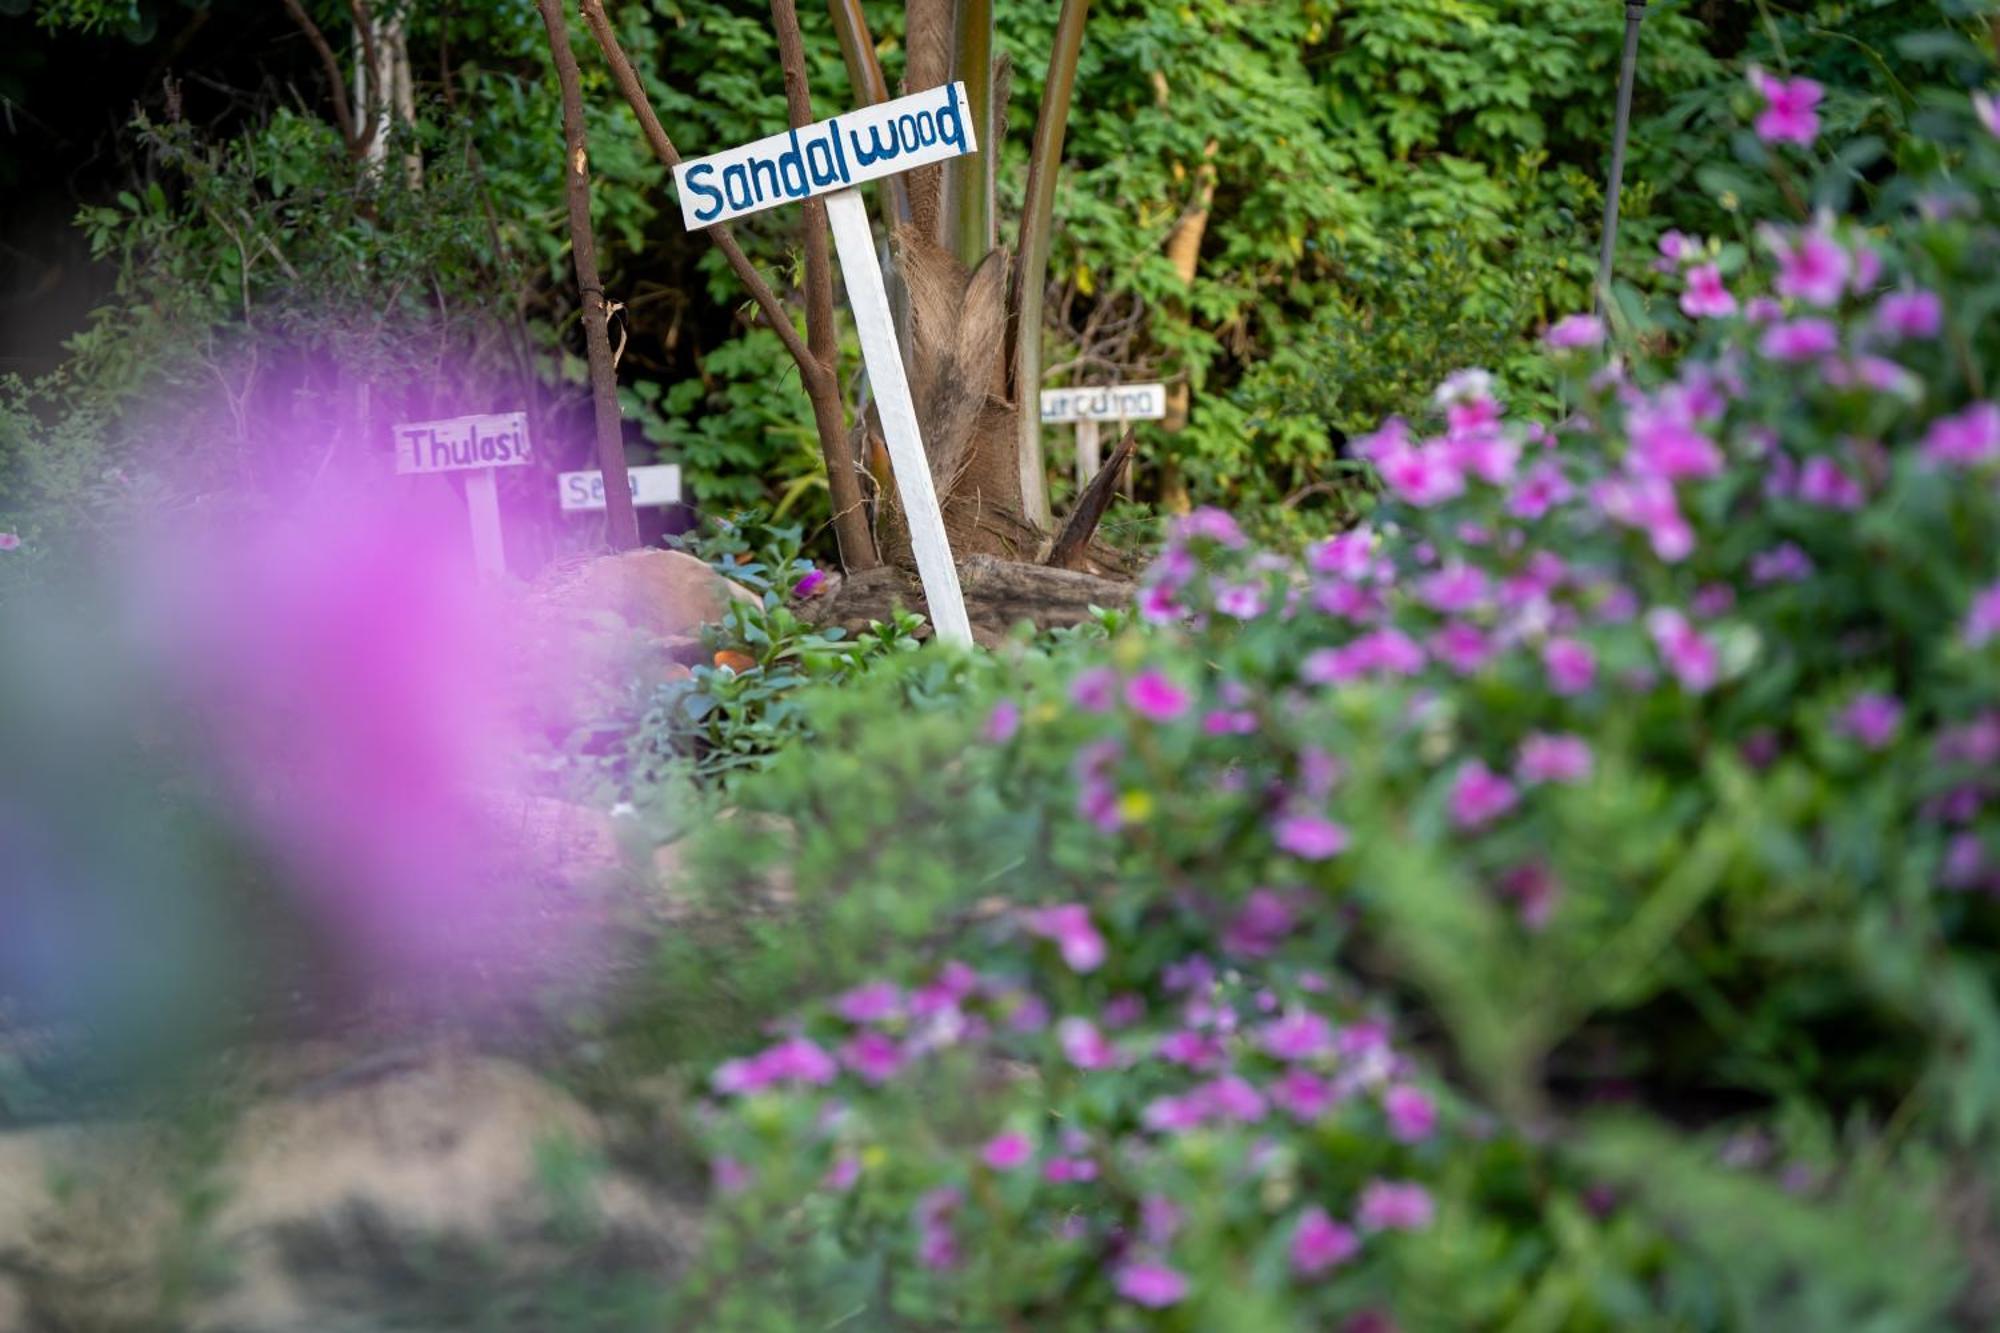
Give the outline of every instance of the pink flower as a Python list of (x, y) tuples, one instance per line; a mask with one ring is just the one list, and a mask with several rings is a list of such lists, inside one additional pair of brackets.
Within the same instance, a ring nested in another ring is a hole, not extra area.
[(950, 1221), (962, 1202), (962, 1197), (958, 1190), (947, 1186), (934, 1189), (919, 1198), (914, 1208), (919, 1232), (918, 1259), (923, 1266), (935, 1272), (955, 1268), (961, 1258)]
[(1661, 271), (1670, 272), (1676, 267), (1701, 253), (1703, 244), (1700, 238), (1688, 236), (1677, 229), (1671, 229), (1658, 238), (1658, 251), (1663, 261), (1657, 266)]
[(1370, 576), (1377, 569), (1378, 559), (1374, 550), (1375, 537), (1372, 529), (1363, 525), (1312, 547), (1308, 554), (1308, 566), (1316, 573), (1351, 581), (1359, 581)]
[(1437, 1116), (1436, 1104), (1421, 1090), (1406, 1084), (1398, 1084), (1390, 1087), (1382, 1097), (1391, 1137), (1402, 1143), (1412, 1144), (1426, 1141), (1435, 1131)]
[(738, 1160), (728, 1157), (717, 1157), (711, 1164), (711, 1179), (717, 1194), (728, 1196), (739, 1194), (748, 1189), (754, 1181), (754, 1173)]
[(1508, 510), (1513, 516), (1533, 521), (1542, 517), (1555, 507), (1574, 497), (1575, 489), (1566, 478), (1560, 466), (1551, 459), (1537, 464), (1521, 477), (1508, 501)]
[(797, 581), (793, 589), (793, 598), (802, 600), (811, 598), (818, 594), (828, 580), (828, 574), (823, 570), (814, 568)]
[(1216, 709), (1205, 714), (1201, 723), (1204, 733), (1211, 736), (1248, 735), (1255, 733), (1259, 726), (1259, 718), (1255, 712), (1242, 709)]
[(1830, 458), (1816, 455), (1806, 460), (1801, 469), (1796, 488), (1796, 498), (1805, 503), (1832, 509), (1849, 511), (1861, 509), (1866, 504), (1866, 495), (1859, 483)]
[(1696, 591), (1690, 602), (1690, 608), (1697, 619), (1714, 619), (1728, 614), (1736, 605), (1736, 593), (1734, 588), (1725, 583), (1710, 583), (1703, 586)]
[(884, 1033), (864, 1030), (839, 1048), (839, 1061), (869, 1085), (879, 1085), (894, 1077), (906, 1064), (908, 1057), (902, 1045)]
[(17, 533), (9, 531), (0, 532), (0, 550), (9, 552), (19, 549), (22, 544), (22, 540)]
[(1128, 706), (1141, 716), (1158, 723), (1170, 722), (1185, 714), (1190, 704), (1190, 695), (1158, 670), (1148, 670), (1134, 677), (1126, 686), (1125, 696)]
[(1780, 295), (1820, 307), (1830, 307), (1838, 304), (1845, 290), (1851, 271), (1851, 260), (1846, 250), (1830, 236), (1817, 228), (1797, 234), (1789, 246), (1781, 238), (1775, 241), (1780, 267), (1775, 286)]
[(1215, 592), (1215, 607), (1222, 614), (1238, 620), (1250, 620), (1262, 615), (1265, 608), (1265, 596), (1263, 586), (1253, 583), (1220, 585)]
[(1728, 289), (1717, 264), (1710, 263), (1695, 266), (1688, 271), (1686, 286), (1679, 299), (1680, 309), (1691, 318), (1720, 318), (1735, 314), (1738, 307), (1736, 299)]
[(1110, 1042), (1086, 1019), (1071, 1017), (1061, 1020), (1057, 1026), (1058, 1041), (1066, 1057), (1075, 1068), (1088, 1071), (1109, 1068), (1118, 1063), (1117, 1052)]
[(1335, 1104), (1336, 1097), (1332, 1087), (1325, 1079), (1305, 1069), (1291, 1068), (1271, 1083), (1267, 1090), (1268, 1099), (1286, 1114), (1303, 1123), (1310, 1123), (1323, 1117)]
[(1809, 578), (1815, 570), (1809, 557), (1795, 543), (1786, 542), (1753, 557), (1751, 564), (1751, 580), (1760, 585), (1784, 582), (1798, 582)]
[(1183, 542), (1198, 540), (1209, 541), (1230, 549), (1239, 549), (1247, 544), (1247, 540), (1234, 519), (1227, 512), (1211, 507), (1201, 507), (1177, 521), (1173, 534), (1176, 541)]
[(1702, 693), (1713, 686), (1719, 673), (1719, 657), (1715, 648), (1679, 611), (1669, 608), (1657, 608), (1648, 614), (1647, 624), (1663, 662), (1685, 689), (1692, 693)]
[(1257, 1031), (1256, 1040), (1259, 1047), (1274, 1058), (1286, 1061), (1308, 1061), (1330, 1053), (1334, 1050), (1335, 1034), (1332, 1024), (1323, 1016), (1308, 1010), (1297, 1010), (1271, 1021)]
[(1017, 734), (1022, 716), (1019, 704), (1012, 700), (1001, 700), (989, 715), (983, 734), (988, 743), (997, 745), (1006, 743)]
[(1485, 604), (1491, 597), (1491, 579), (1478, 567), (1455, 562), (1424, 578), (1418, 586), (1417, 594), (1420, 601), (1440, 613), (1455, 614), (1471, 611)]
[(1575, 735), (1534, 733), (1522, 743), (1516, 771), (1523, 782), (1531, 784), (1553, 783), (1576, 784), (1588, 779), (1593, 769), (1593, 753), (1587, 741)]
[(1114, 704), (1118, 686), (1118, 674), (1110, 667), (1098, 667), (1084, 671), (1073, 680), (1070, 687), (1070, 698), (1075, 707), (1086, 713), (1097, 714), (1108, 712)]
[(1764, 356), (1773, 360), (1797, 363), (1811, 360), (1838, 350), (1839, 344), (1838, 331), (1828, 321), (1814, 317), (1805, 317), (1776, 323), (1766, 329), (1759, 342), (1759, 350)]
[(1032, 911), (1026, 917), (1026, 927), (1030, 934), (1055, 942), (1066, 964), (1075, 972), (1086, 973), (1096, 970), (1104, 962), (1107, 952), (1105, 939), (1093, 924), (1086, 908), (1076, 904), (1066, 904)]
[(1660, 477), (1629, 473), (1597, 482), (1591, 487), (1591, 500), (1604, 515), (1623, 525), (1645, 531), (1656, 556), (1664, 562), (1676, 563), (1686, 558), (1693, 550), (1696, 535), (1680, 510), (1673, 484)]
[(1209, 1108), (1204, 1099), (1195, 1094), (1183, 1097), (1162, 1096), (1148, 1103), (1141, 1111), (1141, 1124), (1155, 1133), (1178, 1134), (1200, 1127), (1209, 1118)]
[(1473, 624), (1454, 621), (1443, 627), (1429, 642), (1430, 654), (1460, 675), (1470, 675), (1482, 670), (1492, 659), (1497, 650), (1488, 635)]
[(1268, 1112), (1268, 1104), (1264, 1096), (1246, 1080), (1236, 1075), (1226, 1075), (1201, 1086), (1194, 1093), (1212, 1115), (1241, 1123), (1254, 1123), (1265, 1118)]
[(1601, 345), (1606, 335), (1605, 325), (1599, 317), (1584, 312), (1564, 317), (1549, 328), (1543, 337), (1546, 345), (1553, 349), (1561, 350)]
[(792, 1038), (746, 1059), (727, 1061), (715, 1071), (712, 1082), (717, 1091), (726, 1095), (745, 1095), (783, 1084), (797, 1083), (824, 1085), (833, 1081), (839, 1071), (834, 1059), (819, 1046), (805, 1038)]
[(1589, 645), (1577, 639), (1558, 637), (1547, 641), (1542, 648), (1542, 660), (1550, 687), (1556, 694), (1568, 696), (1586, 692), (1594, 683), (1597, 667), (1596, 657)]
[(1300, 1277), (1313, 1277), (1352, 1258), (1360, 1249), (1359, 1239), (1350, 1228), (1332, 1220), (1323, 1208), (1315, 1205), (1304, 1210), (1295, 1228), (1289, 1252), (1291, 1270)]
[(862, 1171), (862, 1165), (858, 1158), (851, 1156), (844, 1156), (836, 1160), (822, 1180), (822, 1187), (838, 1192), (846, 1192), (858, 1181)]
[(1892, 741), (1903, 716), (1903, 704), (1892, 696), (1876, 693), (1866, 693), (1853, 700), (1839, 718), (1841, 728), (1870, 750), (1881, 750)]
[(1992, 135), (2000, 138), (2000, 98), (1991, 93), (1975, 92), (1971, 96), (1971, 101), (1976, 117), (1982, 126)]
[[(1269, 889), (1258, 889), (1248, 895), (1243, 906), (1226, 927), (1222, 939), (1223, 947), (1233, 955), (1252, 958), (1266, 957), (1276, 950), (1295, 925), (1294, 913), (1281, 894)], [(1191, 973), (1199, 963), (1205, 969), (1206, 963), (1197, 958), (1184, 965)], [(1205, 986), (1212, 977), (1199, 983)]]
[(1028, 1136), (1015, 1132), (1008, 1132), (997, 1136), (986, 1143), (980, 1152), (981, 1160), (989, 1168), (996, 1171), (1011, 1171), (1027, 1163), (1033, 1157), (1034, 1147)]
[(1816, 139), (1820, 128), (1816, 108), (1824, 96), (1822, 86), (1808, 78), (1780, 79), (1754, 67), (1749, 72), (1750, 82), (1764, 100), (1764, 107), (1752, 126), (1758, 137), (1766, 143), (1789, 143), (1802, 147), (1810, 147)]
[(1420, 507), (1429, 507), (1457, 497), (1464, 493), (1464, 479), (1460, 470), (1440, 448), (1415, 446), (1386, 455), (1377, 461), (1377, 467), (1387, 485), (1404, 501)]
[(1222, 1062), (1224, 1053), (1218, 1039), (1208, 1034), (1188, 1029), (1183, 1029), (1170, 1033), (1161, 1039), (1155, 1053), (1165, 1060), (1195, 1070), (1213, 1069)]
[(1553, 912), (1558, 895), (1558, 884), (1552, 872), (1540, 862), (1529, 862), (1511, 869), (1500, 878), (1497, 887), (1500, 896), (1513, 902), (1522, 925), (1533, 932), (1544, 928)]
[(1308, 861), (1321, 861), (1329, 859), (1345, 850), (1349, 843), (1349, 832), (1339, 824), (1318, 815), (1296, 813), (1280, 816), (1272, 825), (1273, 838), (1280, 850)]
[(1927, 339), (1937, 336), (1942, 326), (1942, 305), (1936, 293), (1925, 290), (1908, 288), (1883, 295), (1874, 310), (1873, 325), (1880, 334), (1893, 340)]
[(1429, 1226), (1434, 1218), (1434, 1204), (1427, 1190), (1419, 1184), (1376, 1179), (1364, 1187), (1357, 1214), (1362, 1227), (1369, 1230), (1420, 1230)]
[(1450, 810), (1453, 821), (1459, 828), (1469, 830), (1484, 826), (1503, 815), (1517, 803), (1518, 797), (1513, 784), (1493, 772), (1480, 760), (1469, 760), (1458, 769), (1450, 796)]
[(834, 1012), (846, 1021), (856, 1024), (879, 1022), (900, 1016), (903, 1009), (903, 993), (900, 987), (888, 981), (879, 981), (855, 988), (838, 997), (833, 1004)]
[(1922, 454), (1929, 462), (1952, 466), (1976, 466), (2000, 457), (2000, 404), (1978, 400), (1956, 415), (1937, 419), (1931, 424), (1921, 445)]
[(2000, 637), (2000, 580), (1974, 594), (1963, 632), (1967, 646), (1977, 649)]
[(1715, 477), (1723, 468), (1723, 456), (1715, 444), (1697, 429), (1680, 396), (1664, 393), (1659, 399), (1634, 406), (1627, 414), (1626, 425), (1631, 444), (1630, 461), (1635, 472), (1672, 481)]
[(1053, 1184), (1085, 1183), (1095, 1180), (1099, 1174), (1097, 1163), (1089, 1158), (1080, 1157), (1064, 1158), (1051, 1158), (1043, 1165), (1043, 1178)]
[(1188, 1293), (1188, 1281), (1182, 1274), (1163, 1264), (1139, 1261), (1126, 1263), (1118, 1268), (1114, 1277), (1114, 1286), (1119, 1296), (1132, 1303), (1147, 1308), (1165, 1308), (1179, 1303)]

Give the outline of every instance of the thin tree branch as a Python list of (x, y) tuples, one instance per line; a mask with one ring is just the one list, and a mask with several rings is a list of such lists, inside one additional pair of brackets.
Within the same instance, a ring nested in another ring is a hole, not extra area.
[[(605, 15), (602, 0), (581, 0), (580, 8), (620, 90), (639, 121), (644, 134), (657, 159), (671, 171), (683, 159), (667, 135), (636, 72)], [(706, 229), (763, 314), (805, 376), (812, 377), (810, 350), (797, 332), (779, 297), (741, 248), (728, 225), (719, 223)]]
[(354, 123), (347, 99), (348, 95), (346, 84), (338, 59), (321, 30), (305, 10), (299, 0), (282, 0), (284, 7), (320, 58), (329, 83), (335, 121), (344, 142), (352, 152), (356, 142)]
[(381, 110), (387, 94), (381, 85), (386, 81), (376, 45), (373, 19), (366, 0), (349, 0), (349, 9), (355, 23), (362, 48), (362, 56), (367, 73), (366, 122), (351, 146), (350, 152), (358, 158), (372, 150), (380, 125)]
[[(873, 538), (867, 527), (853, 440), (847, 430), (843, 407), (837, 393), (839, 342), (833, 303), (832, 255), (824, 201), (811, 197), (803, 202), (805, 270), (804, 276), (809, 349), (823, 376), (823, 391), (813, 394), (813, 404), (827, 470), (837, 538), (845, 561), (858, 554), (866, 564), (874, 562)], [(794, 0), (771, 0), (770, 6), (784, 75), (789, 119), (795, 129), (813, 123), (806, 53)]]
[(1045, 527), (1051, 522), (1039, 415), (1033, 408), (1042, 383), (1042, 335), (1056, 183), (1060, 169), (1090, 0), (1063, 0), (1036, 124), (1020, 230), (1007, 340), (1007, 359), (1017, 410), (1017, 443), (1025, 509), (1033, 520)]
[(574, 261), (581, 296), (594, 409), (598, 463), (604, 479), (608, 541), (613, 550), (634, 550), (640, 543), (624, 455), (622, 424), (616, 394), (615, 373), (607, 331), (608, 313), (599, 273), (591, 225), (587, 143), (578, 67), (571, 47), (561, 0), (536, 0), (546, 27), (561, 92), (566, 149), (565, 162), (566, 191)]

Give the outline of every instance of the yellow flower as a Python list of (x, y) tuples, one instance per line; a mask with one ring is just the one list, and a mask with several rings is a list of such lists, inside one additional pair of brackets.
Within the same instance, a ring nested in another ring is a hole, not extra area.
[(1154, 809), (1154, 799), (1148, 791), (1134, 789), (1123, 793), (1120, 799), (1118, 809), (1124, 820), (1129, 823), (1141, 823), (1149, 819)]

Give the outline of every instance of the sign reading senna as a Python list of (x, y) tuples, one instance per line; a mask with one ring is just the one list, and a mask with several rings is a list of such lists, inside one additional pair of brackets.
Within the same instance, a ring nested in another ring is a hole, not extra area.
[(684, 162), (674, 169), (686, 226), (692, 230), (977, 151), (964, 84), (955, 83), (870, 107), (697, 160)]

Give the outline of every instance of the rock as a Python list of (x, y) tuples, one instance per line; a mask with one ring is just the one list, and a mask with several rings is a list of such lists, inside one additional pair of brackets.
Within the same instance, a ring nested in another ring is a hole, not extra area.
[(583, 614), (606, 612), (662, 641), (684, 638), (702, 625), (721, 622), (733, 600), (756, 605), (761, 599), (748, 589), (716, 573), (705, 562), (681, 552), (651, 549), (603, 557), (552, 572), (535, 586), (534, 595), (542, 602)]
[[(697, 1241), (695, 1212), (656, 1181), (610, 1166), (615, 1150), (597, 1119), (570, 1095), (519, 1065), (499, 1059), (425, 1052), (405, 1062), (364, 1062), (213, 1123), (212, 1133), (179, 1138), (149, 1126), (93, 1126), (0, 1136), (0, 1268), (14, 1283), (0, 1286), (0, 1330), (174, 1327), (196, 1333), (345, 1333), (389, 1327), (462, 1328), (497, 1309), (528, 1309), (555, 1284), (578, 1274), (670, 1281)], [(175, 1284), (175, 1273), (227, 1273), (226, 1283)], [(189, 1200), (213, 1198), (213, 1207), (190, 1208)], [(209, 1145), (190, 1157), (188, 1143)]]

